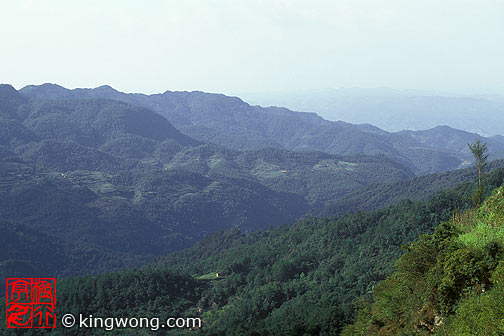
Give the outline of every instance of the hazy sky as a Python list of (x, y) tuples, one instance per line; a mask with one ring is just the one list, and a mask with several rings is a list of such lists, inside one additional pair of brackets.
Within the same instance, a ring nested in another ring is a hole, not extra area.
[(356, 86), (446, 90), (451, 91), (504, 93), (504, 0), (308, 0), (302, 1), (260, 0), (205, 0), (87, 1), (0, 0), (0, 82), (11, 83), (18, 89), (25, 85), (52, 82), (68, 87), (92, 87), (108, 84), (122, 91), (154, 93), (168, 90), (199, 90), (228, 93), (248, 91), (289, 90), (348, 87)]

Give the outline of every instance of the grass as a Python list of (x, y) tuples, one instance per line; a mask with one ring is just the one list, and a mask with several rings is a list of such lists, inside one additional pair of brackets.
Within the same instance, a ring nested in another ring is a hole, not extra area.
[(493, 243), (497, 243), (502, 244), (504, 240), (504, 227), (496, 228), (483, 222), (478, 222), (474, 228), (468, 233), (461, 234), (458, 238), (462, 243), (468, 247), (473, 248), (478, 250), (482, 250), (486, 247)]
[(458, 236), (459, 241), (466, 246), (474, 249), (481, 250), (493, 243), (504, 244), (504, 188), (501, 187), (496, 190), (479, 209), (475, 209), (460, 213), (454, 215), (453, 220), (457, 227), (462, 233)]
[(210, 272), (212, 273), (207, 273), (207, 274), (195, 277), (196, 279), (201, 280), (212, 280), (217, 279), (222, 277), (217, 275), (219, 274), (216, 272)]

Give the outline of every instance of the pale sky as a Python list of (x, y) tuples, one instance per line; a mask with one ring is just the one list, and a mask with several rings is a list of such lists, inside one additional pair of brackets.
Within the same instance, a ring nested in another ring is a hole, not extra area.
[(504, 93), (504, 0), (264, 0), (147, 0), (143, 1), (111, 0), (87, 1), (57, 0), (0, 0), (0, 82), (13, 84), (18, 89), (28, 84), (55, 83), (71, 88), (110, 85), (122, 91), (152, 93), (168, 90), (198, 90), (227, 93), (262, 91), (280, 91), (348, 87), (390, 87), (400, 89), (427, 89), (459, 92)]

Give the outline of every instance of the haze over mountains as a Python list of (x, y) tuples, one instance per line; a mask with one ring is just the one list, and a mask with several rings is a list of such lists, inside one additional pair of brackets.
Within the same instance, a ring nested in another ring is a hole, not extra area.
[(335, 0), (66, 1), (1, 0), (0, 15), (2, 38), (0, 93), (0, 282), (7, 286), (0, 294), (0, 336), (395, 336), (504, 336), (504, 66), (504, 0), (473, 1)]
[[(61, 99), (104, 98), (119, 100), (148, 108), (161, 114), (182, 132), (196, 139), (221, 145), (228, 148), (240, 150), (279, 147), (291, 150), (317, 150), (332, 154), (347, 155), (377, 155), (382, 154), (404, 165), (417, 174), (436, 172), (467, 166), (472, 158), (466, 144), (475, 140), (479, 135), (467, 132), (459, 132), (448, 127), (437, 127), (428, 131), (428, 137), (412, 132), (390, 133), (367, 124), (355, 125), (340, 121), (336, 122), (325, 120), (314, 113), (304, 113), (294, 112), (284, 108), (252, 106), (238, 98), (200, 92), (172, 92), (150, 95), (121, 93), (108, 86), (104, 86), (93, 89), (79, 89), (69, 90), (53, 84), (45, 84), (38, 86), (27, 86), (19, 91), (23, 94), (32, 98)], [(504, 157), (504, 143), (500, 137), (483, 139), (488, 142), (492, 160)], [(433, 136), (437, 141), (432, 141)]]
[[(93, 89), (68, 90), (52, 83), (15, 90), (11, 85), (0, 85), (0, 246), (0, 280), (7, 277), (88, 275), (62, 281), (62, 309), (130, 315), (143, 313), (200, 316), (209, 323), (199, 334), (243, 334), (250, 329), (273, 335), (338, 333), (353, 317), (353, 301), (370, 293), (375, 284), (392, 272), (394, 260), (401, 255), (401, 246), (432, 230), (441, 221), (449, 219), (455, 210), (469, 208), (476, 172), (466, 145), (481, 136), (442, 125), (423, 131), (387, 132), (372, 125), (328, 121), (315, 114), (249, 105), (238, 98), (200, 92), (167, 92), (157, 95), (125, 94), (106, 86)], [(504, 182), (504, 160), (491, 161), (484, 181), (485, 195)], [(503, 157), (504, 147), (503, 137), (481, 138), (488, 143), (492, 158)], [(91, 275), (141, 266), (142, 268), (95, 276)]]
[[(189, 246), (211, 232), (235, 227), (248, 232), (292, 222), (311, 209), (370, 183), (400, 180), (413, 176), (411, 170), (386, 157), (333, 155), (319, 152), (294, 152), (283, 149), (269, 148), (241, 152), (210, 144), (204, 144), (181, 133), (162, 116), (150, 110), (115, 100), (101, 98), (61, 100), (32, 99), (3, 84), (0, 88), (0, 230), (10, 249), (2, 250), (2, 274), (76, 274), (87, 268), (96, 272), (136, 265), (174, 250)], [(44, 245), (42, 240), (50, 238), (51, 244)], [(45, 258), (53, 252), (53, 258)]]
[[(467, 166), (471, 159), (465, 145), (479, 136), (444, 126), (425, 131), (389, 133), (370, 125), (356, 125), (325, 120), (313, 113), (294, 112), (284, 108), (266, 108), (250, 105), (235, 97), (199, 92), (167, 92), (155, 95), (125, 94), (108, 87), (69, 90), (53, 84), (39, 86), (28, 86), (17, 92), (11, 85), (0, 85), (1, 230), (10, 241), (23, 245), (39, 246), (37, 237), (52, 236), (59, 255), (51, 265), (35, 260), (27, 260), (23, 251), (12, 250), (2, 258), (5, 269), (20, 267), (37, 272), (44, 270), (73, 275), (91, 264), (93, 270), (100, 271), (130, 266), (193, 244), (211, 232), (235, 227), (248, 232), (292, 222), (310, 211), (325, 206), (336, 214), (359, 209), (354, 201), (338, 200), (367, 186), (406, 180), (422, 174)], [(502, 157), (504, 142), (487, 138), (493, 158)], [(370, 208), (391, 204), (378, 202)], [(82, 255), (93, 255), (92, 261)], [(74, 262), (68, 264), (68, 254)]]
[(453, 128), (488, 136), (500, 134), (504, 134), (504, 96), (490, 95), (460, 95), (434, 91), (408, 90), (396, 90), (388, 88), (343, 88), (339, 89), (310, 90), (291, 92), (268, 92), (244, 93), (240, 95), (247, 102), (264, 106), (282, 106), (295, 110), (316, 112), (323, 117), (329, 120), (342, 120), (352, 123), (369, 123), (389, 131), (414, 130), (425, 130), (441, 125), (448, 125)]

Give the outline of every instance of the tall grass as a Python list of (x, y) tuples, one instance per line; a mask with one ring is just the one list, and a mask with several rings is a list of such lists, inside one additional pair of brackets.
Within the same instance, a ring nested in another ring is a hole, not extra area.
[(468, 247), (481, 250), (493, 243), (504, 245), (504, 188), (498, 188), (480, 208), (471, 210), (461, 213), (455, 213), (452, 220), (456, 227), (461, 233), (458, 238), (460, 242)]

